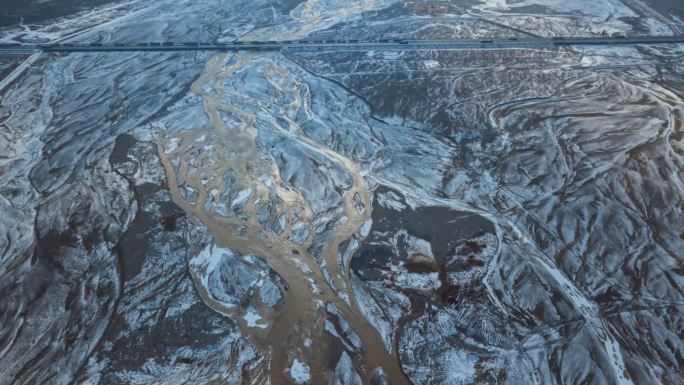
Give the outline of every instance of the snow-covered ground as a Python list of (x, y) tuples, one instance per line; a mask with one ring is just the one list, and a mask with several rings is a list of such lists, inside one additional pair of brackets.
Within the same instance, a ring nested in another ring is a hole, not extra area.
[[(684, 70), (681, 46), (526, 50), (353, 52), (121, 53), (35, 54), (18, 63), (0, 88), (0, 321), (0, 385), (253, 383), (257, 384), (419, 384), (682, 384), (684, 281), (682, 270)], [(203, 41), (350, 38), (470, 38), (525, 35), (672, 34), (672, 27), (652, 12), (624, 1), (544, 1), (400, 2), (380, 0), (326, 1), (136, 1), (111, 4), (39, 25), (26, 25), (0, 30), (0, 42), (64, 41), (89, 42)]]

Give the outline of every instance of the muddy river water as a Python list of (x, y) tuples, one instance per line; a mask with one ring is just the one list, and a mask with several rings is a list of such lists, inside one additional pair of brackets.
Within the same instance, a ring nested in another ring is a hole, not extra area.
[[(282, 184), (274, 159), (258, 155), (256, 140), (255, 115), (238, 107), (221, 103), (219, 95), (224, 92), (221, 82), (255, 60), (250, 54), (241, 54), (231, 57), (221, 54), (209, 60), (203, 75), (193, 83), (191, 91), (202, 97), (203, 105), (210, 122), (199, 130), (193, 130), (185, 137), (173, 138), (181, 143), (171, 151), (164, 151), (168, 140), (160, 140), (159, 147), (174, 201), (187, 212), (200, 218), (210, 229), (218, 244), (227, 246), (243, 255), (253, 253), (262, 258), (288, 284), (284, 300), (275, 311), (267, 311), (269, 328), (256, 332), (241, 323), (241, 328), (254, 344), (265, 352), (270, 350), (272, 359), (271, 370), (273, 383), (286, 383), (285, 374), (289, 351), (300, 351), (311, 366), (311, 383), (324, 383), (324, 372), (335, 368), (328, 368), (329, 353), (325, 344), (316, 344), (315, 349), (303, 349), (307, 337), (317, 340), (323, 337), (325, 314), (324, 304), (334, 304), (363, 342), (362, 367), (366, 372), (363, 377), (368, 379), (375, 368), (382, 367), (392, 384), (409, 384), (400, 369), (396, 356), (387, 351), (378, 334), (359, 312), (349, 279), (349, 266), (341, 264), (338, 255), (341, 243), (351, 237), (370, 217), (372, 208), (370, 200), (371, 192), (362, 177), (359, 167), (350, 160), (307, 138), (294, 121), (285, 116), (290, 131), (280, 134), (294, 136), (346, 170), (352, 181), (350, 188), (344, 192), (344, 221), (336, 224), (323, 249), (322, 255), (334, 280), (337, 291), (333, 290), (324, 278), (314, 256), (310, 255), (311, 237), (303, 243), (298, 244), (287, 238), (295, 219), (309, 228), (309, 232), (313, 235), (312, 210), (299, 192)], [(252, 191), (241, 216), (234, 218), (209, 214), (204, 208), (211, 190), (223, 188), (220, 176), (229, 171), (239, 185)], [(258, 202), (269, 202), (275, 206), (276, 216), (296, 213), (295, 217), (289, 216), (284, 230), (280, 235), (267, 231), (257, 217)], [(188, 172), (193, 162), (183, 155), (191, 153), (196, 137), (209, 134), (216, 149), (214, 162), (208, 162)], [(194, 280), (205, 302), (215, 310), (234, 319), (241, 319), (243, 309), (229, 309), (216, 302), (207, 293), (197, 276)], [(179, 191), (184, 183), (200, 189), (197, 199), (190, 203)], [(221, 112), (228, 112), (238, 119), (235, 125), (228, 127), (221, 116)], [(291, 109), (301, 109), (301, 100), (291, 100)], [(171, 160), (177, 157), (184, 159), (175, 168)], [(264, 181), (274, 181), (273, 185), (267, 186)], [(206, 90), (207, 83), (213, 87), (211, 91)]]

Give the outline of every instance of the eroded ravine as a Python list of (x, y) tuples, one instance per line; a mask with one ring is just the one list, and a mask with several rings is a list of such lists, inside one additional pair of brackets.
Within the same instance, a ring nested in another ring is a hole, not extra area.
[[(281, 304), (274, 311), (261, 304), (255, 304), (269, 326), (263, 329), (249, 327), (243, 320), (245, 310), (239, 307), (228, 307), (213, 298), (202, 284), (197, 271), (190, 270), (199, 293), (207, 305), (237, 322), (245, 336), (266, 355), (271, 357), (271, 383), (282, 384), (290, 381), (284, 374), (293, 352), (304, 357), (311, 370), (311, 383), (319, 384), (326, 383), (326, 347), (316, 343), (324, 334), (325, 304), (334, 304), (363, 342), (362, 362), (357, 362), (365, 383), (369, 381), (374, 368), (381, 367), (392, 384), (408, 384), (395, 354), (388, 353), (378, 333), (359, 312), (348, 277), (349, 267), (341, 264), (338, 255), (339, 244), (351, 237), (371, 216), (371, 193), (365, 183), (359, 166), (347, 158), (308, 138), (288, 114), (265, 110), (264, 114), (276, 114), (285, 123), (276, 128), (277, 134), (291, 137), (345, 170), (352, 183), (343, 194), (343, 216), (334, 227), (323, 249), (322, 256), (334, 281), (335, 289), (330, 287), (310, 250), (314, 232), (312, 209), (301, 193), (281, 180), (280, 172), (272, 155), (260, 151), (257, 145), (257, 122), (261, 117), (235, 103), (228, 105), (221, 102), (221, 95), (230, 93), (232, 98), (243, 99), (246, 104), (252, 102), (231, 90), (225, 89), (222, 80), (235, 74), (262, 57), (243, 53), (234, 55), (217, 55), (208, 62), (204, 74), (193, 83), (191, 91), (200, 96), (209, 121), (205, 127), (188, 131), (178, 136), (158, 139), (158, 148), (167, 176), (173, 199), (185, 211), (199, 218), (208, 226), (217, 244), (228, 247), (244, 256), (251, 253), (263, 258), (273, 270), (282, 277), (288, 286)], [(221, 176), (227, 174), (249, 195), (239, 215), (219, 215), (206, 209), (207, 205), (218, 200), (216, 192), (224, 188)], [(285, 228), (279, 233), (265, 230), (257, 209), (265, 203), (275, 209), (275, 217), (285, 216)], [(274, 88), (282, 88), (277, 79), (294, 77), (285, 69), (271, 63), (265, 76)], [(310, 235), (301, 243), (287, 237), (298, 224), (305, 223)], [(293, 112), (303, 108), (302, 94), (295, 92), (287, 108)], [(212, 147), (198, 148), (197, 142), (208, 137)], [(222, 114), (228, 114), (235, 124), (227, 124)], [(340, 293), (347, 294), (349, 305), (344, 301)], [(309, 336), (314, 340), (313, 344), (304, 340)], [(188, 196), (188, 188), (194, 193)]]

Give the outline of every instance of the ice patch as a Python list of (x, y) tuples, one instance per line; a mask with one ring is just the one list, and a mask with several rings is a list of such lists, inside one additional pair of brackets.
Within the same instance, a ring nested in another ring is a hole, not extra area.
[(172, 138), (165, 144), (164, 145), (164, 154), (168, 154), (172, 152), (178, 148), (180, 143), (180, 138)]
[(247, 311), (244, 317), (243, 317), (246, 322), (248, 327), (253, 328), (259, 328), (264, 329), (268, 327), (268, 325), (260, 322), (258, 322), (262, 320), (262, 317), (258, 314), (254, 308), (250, 307)]
[(373, 221), (369, 218), (361, 227), (359, 230), (359, 234), (364, 238), (365, 238), (369, 235), (372, 225)]
[(300, 270), (306, 274), (312, 274), (312, 272), (310, 268), (302, 261), (296, 258), (290, 258), (290, 259)]
[(309, 366), (305, 363), (295, 358), (289, 370), (289, 376), (293, 379), (296, 384), (305, 384), (309, 382), (310, 378), (310, 370)]

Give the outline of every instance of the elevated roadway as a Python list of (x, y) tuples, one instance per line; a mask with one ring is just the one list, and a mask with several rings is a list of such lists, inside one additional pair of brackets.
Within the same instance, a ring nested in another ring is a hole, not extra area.
[(535, 37), (496, 39), (424, 40), (400, 40), (386, 39), (371, 41), (349, 40), (315, 40), (211, 43), (185, 42), (177, 43), (172, 42), (158, 43), (114, 43), (108, 44), (94, 43), (88, 44), (66, 43), (55, 43), (26, 45), (22, 44), (0, 44), (0, 54), (32, 53), (37, 51), (50, 52), (120, 52), (211, 51), (238, 51), (242, 50), (259, 51), (361, 51), (384, 50), (431, 50), (541, 48), (569, 46), (596, 46), (643, 45), (684, 43), (684, 36), (640, 36), (638, 37), (574, 37), (540, 38)]

